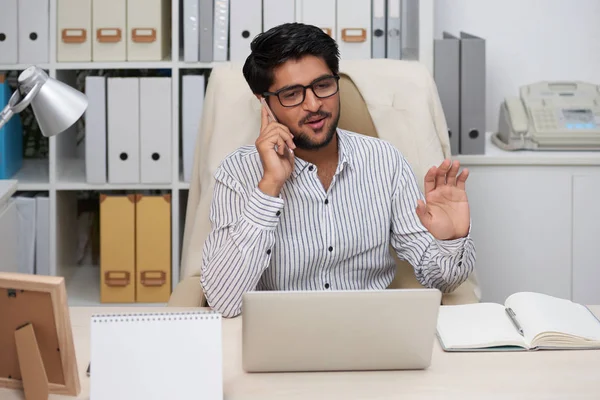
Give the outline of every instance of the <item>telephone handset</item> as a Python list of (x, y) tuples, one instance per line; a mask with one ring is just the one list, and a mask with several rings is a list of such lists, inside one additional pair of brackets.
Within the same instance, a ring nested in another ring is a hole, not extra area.
[(502, 104), (500, 112), (499, 131), (491, 137), (493, 142), (502, 149), (509, 150), (527, 149), (532, 150), (600, 150), (600, 86), (581, 82), (540, 82), (521, 87), (520, 96), (507, 98)]

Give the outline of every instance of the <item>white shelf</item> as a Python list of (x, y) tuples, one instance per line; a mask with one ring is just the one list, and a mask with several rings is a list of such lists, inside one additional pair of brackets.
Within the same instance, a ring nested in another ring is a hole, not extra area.
[[(67, 278), (69, 301), (72, 305), (99, 305), (99, 279), (97, 267), (70, 267), (75, 260), (77, 237), (77, 192), (120, 190), (132, 191), (149, 190), (171, 190), (172, 220), (172, 288), (179, 282), (180, 251), (183, 224), (186, 205), (179, 198), (185, 199), (190, 183), (182, 180), (179, 149), (180, 141), (180, 91), (181, 77), (186, 70), (210, 70), (224, 62), (184, 62), (183, 58), (180, 33), (180, 1), (172, 0), (171, 43), (171, 53), (168, 59), (157, 61), (107, 62), (56, 62), (57, 39), (56, 34), (57, 0), (50, 0), (50, 24), (49, 63), (35, 64), (48, 71), (51, 77), (65, 81), (72, 85), (76, 82), (74, 71), (95, 70), (170, 70), (172, 82), (172, 153), (173, 165), (172, 182), (165, 184), (91, 184), (86, 181), (83, 144), (77, 145), (79, 139), (73, 130), (54, 137), (49, 138), (49, 160), (24, 160), (23, 167), (16, 176), (19, 191), (48, 191), (50, 206), (50, 271)], [(418, 9), (418, 20), (423, 29), (418, 32), (418, 40), (410, 43), (404, 51), (405, 57), (411, 60), (420, 59), (431, 71), (433, 67), (433, 10), (434, 0), (403, 0), (411, 3), (411, 7)], [(0, 71), (17, 71), (26, 69), (30, 64), (0, 65)]]

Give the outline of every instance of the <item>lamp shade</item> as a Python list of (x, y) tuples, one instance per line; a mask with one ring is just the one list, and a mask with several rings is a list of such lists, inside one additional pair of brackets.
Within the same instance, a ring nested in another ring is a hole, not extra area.
[(66, 84), (49, 77), (45, 72), (37, 67), (33, 66), (26, 69), (19, 76), (18, 80), (19, 90), (23, 97), (32, 99), (30, 103), (41, 131), (44, 136), (48, 137), (56, 135), (64, 131), (76, 123), (86, 110), (88, 105), (87, 97), (79, 91)]

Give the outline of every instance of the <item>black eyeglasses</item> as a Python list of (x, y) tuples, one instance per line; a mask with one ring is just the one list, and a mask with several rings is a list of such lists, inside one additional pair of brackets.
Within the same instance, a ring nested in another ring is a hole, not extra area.
[(318, 79), (306, 86), (302, 85), (296, 85), (284, 88), (274, 92), (267, 92), (263, 93), (263, 96), (276, 96), (283, 107), (293, 107), (302, 103), (305, 99), (306, 89), (310, 88), (317, 98), (327, 98), (337, 93), (339, 89), (339, 75), (334, 75), (332, 76), (326, 76)]

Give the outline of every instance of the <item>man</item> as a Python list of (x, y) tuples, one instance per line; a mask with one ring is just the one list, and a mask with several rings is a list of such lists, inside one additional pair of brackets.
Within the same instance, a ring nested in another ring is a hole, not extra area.
[(251, 44), (251, 52), (243, 68), (244, 76), (256, 97), (266, 102), (262, 110), (262, 125), (254, 146), (243, 147), (228, 156), (218, 168), (210, 214), (212, 229), (204, 245), (201, 282), (209, 305), (228, 318), (240, 314), (243, 292), (255, 290), (318, 290), (385, 289), (393, 280), (397, 266), (389, 251), (390, 243), (399, 257), (413, 264), (417, 279), (425, 286), (450, 292), (464, 282), (473, 269), (475, 258), (474, 246), (470, 236), (470, 214), (465, 188), (468, 170), (459, 173), (459, 163), (446, 160), (438, 167), (432, 167), (425, 176), (425, 197), (424, 201), (410, 166), (398, 150), (383, 140), (338, 129), (340, 99), (337, 74), (339, 53), (336, 42), (317, 27), (294, 23), (279, 26), (257, 36)]

